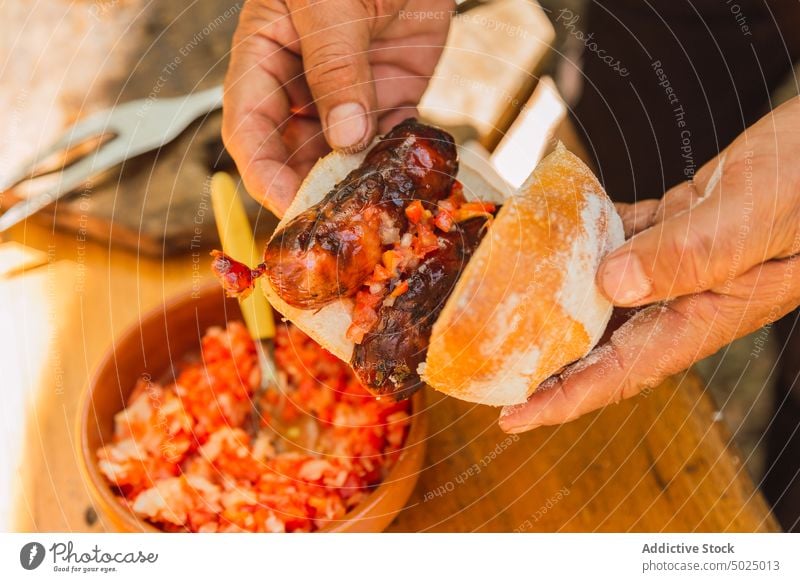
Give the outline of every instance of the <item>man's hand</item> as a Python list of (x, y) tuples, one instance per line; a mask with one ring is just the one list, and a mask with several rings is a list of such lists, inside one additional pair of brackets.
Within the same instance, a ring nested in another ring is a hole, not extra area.
[(693, 184), (682, 184), (667, 192), (661, 201), (650, 200), (619, 208), (628, 234), (635, 236), (605, 259), (596, 278), (599, 286), (617, 307), (637, 307), (654, 304), (639, 310), (612, 335), (608, 342), (542, 385), (525, 404), (505, 408), (499, 423), (506, 432), (520, 432), (541, 426), (560, 424), (607, 405), (635, 395), (713, 353), (730, 342), (790, 312), (800, 304), (800, 263), (795, 256), (800, 250), (800, 99), (795, 99), (772, 112), (742, 134), (723, 153), (700, 169)]
[(453, 0), (250, 0), (245, 4), (233, 42), (230, 64), (225, 82), (222, 139), (237, 164), (249, 192), (280, 217), (293, 199), (300, 182), (317, 160), (332, 148), (356, 151), (368, 145), (377, 131), (384, 132), (401, 120), (412, 115), (437, 62), (446, 39)]

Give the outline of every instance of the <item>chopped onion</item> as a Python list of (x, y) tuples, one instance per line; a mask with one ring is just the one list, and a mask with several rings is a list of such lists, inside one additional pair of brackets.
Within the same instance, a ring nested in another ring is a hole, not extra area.
[(400, 240), (400, 229), (396, 226), (394, 222), (386, 213), (381, 213), (381, 222), (379, 230), (382, 245), (391, 245)]

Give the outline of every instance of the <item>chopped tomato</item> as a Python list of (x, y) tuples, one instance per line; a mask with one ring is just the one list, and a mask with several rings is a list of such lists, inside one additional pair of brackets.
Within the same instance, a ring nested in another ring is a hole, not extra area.
[(454, 222), (453, 220), (453, 216), (450, 211), (444, 210), (440, 210), (437, 214), (435, 218), (434, 223), (441, 231), (445, 232), (449, 232), (452, 228)]
[(405, 212), (407, 219), (413, 224), (417, 224), (422, 221), (425, 211), (420, 200), (415, 200), (406, 207)]
[(409, 285), (407, 281), (403, 281), (398, 283), (392, 291), (389, 296), (393, 298), (399, 297), (408, 291)]
[(444, 211), (451, 212), (455, 211), (458, 207), (458, 203), (451, 198), (448, 198), (438, 203), (438, 207), (440, 211)]
[[(367, 393), (348, 366), (330, 354), (291, 324), (277, 327), (275, 358), (277, 367), (286, 376), (284, 391), (267, 390), (260, 405), (267, 418), (281, 418), (287, 425), (286, 434), (276, 435), (267, 429), (252, 437), (245, 429), (257, 376), (250, 372), (257, 367), (255, 347), (242, 323), (232, 321), (226, 329), (210, 328), (202, 341), (201, 361), (185, 361), (174, 385), (161, 386), (145, 378), (133, 390), (126, 409), (116, 415), (113, 440), (97, 452), (99, 469), (119, 493), (119, 501), (137, 515), (166, 531), (219, 532), (311, 532), (342, 518), (362, 500), (383, 479), (404, 444), (409, 421), (408, 402), (379, 401)], [(298, 442), (300, 450), (277, 451), (282, 441)], [(290, 434), (309, 425), (305, 439)]]
[[(444, 232), (451, 232), (455, 223), (476, 216), (491, 217), (496, 205), (479, 202), (465, 202), (462, 183), (454, 181), (448, 197), (438, 202), (438, 209), (435, 216), (431, 211), (425, 208), (420, 200), (414, 200), (406, 206), (405, 213), (409, 223), (408, 228), (383, 252), (380, 264), (375, 266), (372, 274), (364, 282), (362, 289), (356, 294), (353, 320), (347, 332), (347, 338), (356, 343), (362, 343), (364, 336), (377, 324), (379, 305), (392, 306), (396, 298), (408, 291), (408, 282), (399, 280), (406, 278), (428, 254), (438, 249), (440, 242), (435, 229)], [(387, 296), (387, 288), (393, 289)]]
[(383, 264), (392, 277), (396, 277), (398, 274), (398, 268), (401, 264), (402, 258), (401, 254), (395, 250), (388, 250), (383, 253), (382, 258)]
[(435, 234), (432, 228), (423, 223), (417, 226), (417, 235), (415, 243), (413, 246), (415, 252), (419, 257), (423, 257), (437, 248), (438, 248), (438, 238)]
[(455, 200), (464, 201), (463, 185), (459, 180), (454, 180), (453, 184), (452, 184), (450, 193), (450, 197)]
[(357, 344), (361, 343), (365, 334), (369, 332), (378, 320), (377, 310), (384, 297), (380, 294), (374, 294), (366, 290), (359, 290), (356, 295), (354, 308), (352, 322), (346, 333), (346, 338)]
[(393, 273), (388, 269), (379, 263), (375, 267), (370, 282), (383, 282), (388, 280), (393, 277)]

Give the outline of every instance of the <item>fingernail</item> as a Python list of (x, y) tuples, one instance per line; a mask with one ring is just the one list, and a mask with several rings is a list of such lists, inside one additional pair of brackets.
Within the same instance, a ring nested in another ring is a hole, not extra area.
[(537, 423), (516, 423), (507, 420), (501, 419), (499, 422), (500, 429), (504, 432), (508, 434), (514, 434), (518, 433), (525, 432), (538, 428), (540, 425)]
[(330, 145), (338, 149), (346, 149), (360, 144), (366, 136), (368, 125), (365, 109), (361, 104), (352, 102), (338, 105), (328, 112), (326, 126), (326, 131)]
[(652, 283), (644, 271), (640, 260), (636, 254), (630, 252), (610, 258), (605, 264), (602, 271), (602, 287), (605, 294), (617, 305), (628, 305), (636, 302), (646, 297), (652, 293)]
[(521, 404), (505, 406), (501, 411), (498, 423), (501, 429), (505, 432), (511, 434), (531, 430), (540, 426), (539, 423), (532, 421), (529, 418), (526, 423), (523, 413), (527, 407), (527, 402)]

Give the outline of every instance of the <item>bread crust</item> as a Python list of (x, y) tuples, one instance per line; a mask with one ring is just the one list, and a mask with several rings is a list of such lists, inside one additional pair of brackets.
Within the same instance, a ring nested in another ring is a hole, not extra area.
[(438, 390), (466, 401), (498, 406), (522, 403), (543, 381), (569, 363), (586, 355), (601, 337), (611, 315), (612, 306), (596, 287), (595, 276), (602, 257), (625, 240), (621, 220), (596, 177), (579, 159), (560, 144), (555, 151), (544, 159), (514, 197), (508, 199), (466, 268), (433, 328), (427, 359), (421, 372), (424, 381)]

